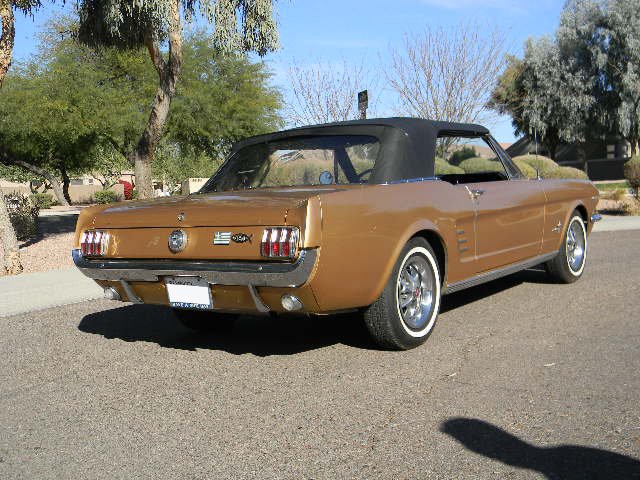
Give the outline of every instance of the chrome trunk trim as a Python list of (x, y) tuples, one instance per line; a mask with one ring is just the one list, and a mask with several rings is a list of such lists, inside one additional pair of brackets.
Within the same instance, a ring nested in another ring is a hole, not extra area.
[(158, 281), (165, 276), (196, 276), (204, 279), (211, 284), (229, 285), (285, 287), (298, 287), (307, 282), (315, 267), (318, 255), (318, 249), (301, 250), (298, 258), (294, 263), (229, 262), (174, 260), (94, 259), (84, 258), (79, 249), (73, 249), (72, 256), (75, 264), (84, 275), (95, 280), (126, 282), (137, 281)]
[(465, 280), (451, 284), (450, 284), (444, 289), (443, 294), (447, 294), (452, 293), (504, 277), (525, 269), (530, 268), (555, 258), (558, 254), (558, 252), (553, 252), (551, 253), (538, 256), (521, 262), (480, 274)]

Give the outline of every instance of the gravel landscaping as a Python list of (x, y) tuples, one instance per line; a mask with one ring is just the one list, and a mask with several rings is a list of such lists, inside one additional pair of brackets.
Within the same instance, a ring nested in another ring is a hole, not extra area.
[(77, 214), (50, 214), (41, 212), (38, 222), (39, 233), (36, 237), (21, 244), (20, 253), (25, 273), (54, 270), (73, 267), (71, 253)]
[(73, 263), (71, 256), (71, 252), (74, 234), (72, 233), (62, 233), (49, 236), (35, 243), (29, 244), (29, 242), (24, 243), (20, 251), (24, 272), (25, 273), (54, 270), (72, 267)]

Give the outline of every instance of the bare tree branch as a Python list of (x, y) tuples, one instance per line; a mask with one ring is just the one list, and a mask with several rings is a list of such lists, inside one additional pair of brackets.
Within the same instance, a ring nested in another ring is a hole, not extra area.
[(505, 36), (496, 29), (488, 35), (481, 34), (479, 26), (460, 25), (452, 29), (439, 28), (435, 29), (427, 28), (422, 34), (413, 36), (405, 35), (403, 46), (399, 48), (390, 48), (391, 63), (385, 74), (387, 81), (399, 98), (398, 110), (400, 114), (437, 120), (473, 123), (482, 123), (490, 120), (491, 113), (486, 107), (487, 102), (499, 76), (506, 64)]
[(341, 65), (337, 67), (323, 62), (319, 62), (307, 65), (294, 61), (289, 71), (289, 80), (291, 85), (293, 101), (288, 107), (287, 115), (291, 122), (297, 126), (355, 119), (358, 117), (357, 92), (368, 88), (370, 100), (375, 90), (378, 82), (362, 64), (350, 65), (344, 59)]

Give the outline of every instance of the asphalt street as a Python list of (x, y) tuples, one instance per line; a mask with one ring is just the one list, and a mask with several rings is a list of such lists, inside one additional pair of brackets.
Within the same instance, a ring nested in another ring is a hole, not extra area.
[(99, 300), (0, 318), (0, 479), (175, 478), (179, 479), (302, 478), (328, 479), (343, 478), (480, 478), (617, 479), (640, 478), (640, 231), (593, 233), (585, 276), (575, 285), (551, 285), (542, 271), (529, 270), (486, 285), (445, 297), (438, 326), (426, 345), (406, 353), (375, 350), (355, 316), (320, 318), (242, 318), (231, 333), (202, 335), (185, 330), (163, 307), (125, 305)]

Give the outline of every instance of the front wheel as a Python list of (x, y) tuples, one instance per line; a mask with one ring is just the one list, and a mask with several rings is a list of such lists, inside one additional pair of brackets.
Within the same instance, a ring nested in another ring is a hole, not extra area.
[(228, 331), (232, 329), (236, 319), (236, 315), (228, 314), (216, 313), (209, 311), (204, 311), (180, 309), (173, 309), (174, 316), (186, 327), (192, 330), (200, 332), (213, 332)]
[(572, 283), (576, 281), (581, 277), (585, 267), (587, 255), (587, 233), (584, 220), (576, 210), (570, 220), (561, 246), (557, 256), (545, 264), (546, 269), (550, 276), (560, 283)]
[(407, 350), (424, 343), (434, 328), (440, 305), (441, 287), (440, 270), (433, 251), (428, 242), (421, 238), (414, 238), (409, 241), (402, 251), (389, 280), (380, 298), (365, 311), (364, 318), (367, 327), (374, 341), (383, 348), (399, 350)]

